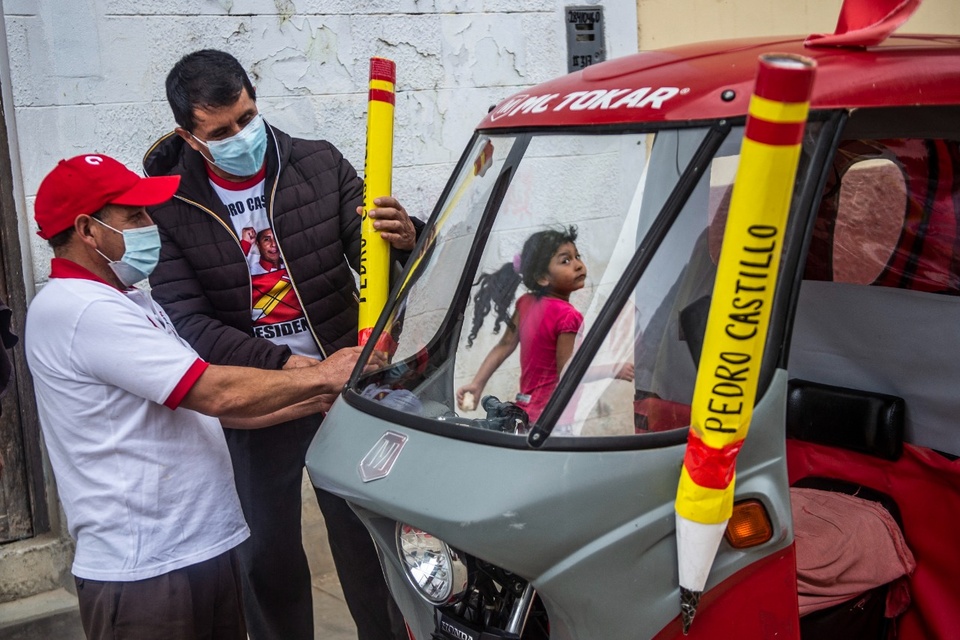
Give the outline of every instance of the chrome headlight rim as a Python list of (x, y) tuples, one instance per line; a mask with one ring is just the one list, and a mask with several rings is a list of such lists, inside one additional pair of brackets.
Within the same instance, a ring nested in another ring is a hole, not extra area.
[(451, 547), (441, 539), (423, 530), (398, 521), (396, 531), (396, 541), (397, 553), (407, 581), (414, 589), (420, 597), (433, 606), (442, 606), (457, 602), (468, 591), (469, 573), (465, 555)]

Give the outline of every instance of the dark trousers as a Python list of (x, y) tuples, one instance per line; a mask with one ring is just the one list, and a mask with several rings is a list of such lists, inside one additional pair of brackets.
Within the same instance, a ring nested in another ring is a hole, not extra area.
[(235, 553), (231, 551), (212, 559), (148, 579), (130, 582), (107, 582), (75, 578), (82, 626), (88, 640), (245, 640), (247, 636), (241, 603), (239, 572)]
[[(319, 416), (257, 430), (224, 430), (232, 458), (238, 494), (252, 536), (238, 547), (247, 627), (251, 640), (312, 640), (314, 636), (311, 577), (301, 538), (301, 485), (306, 451), (319, 425)], [(366, 529), (344, 500), (325, 491), (316, 490), (317, 499), (324, 518), (332, 554), (347, 604), (358, 630), (358, 640), (406, 640), (407, 636), (401, 615), (388, 591), (373, 541)]]

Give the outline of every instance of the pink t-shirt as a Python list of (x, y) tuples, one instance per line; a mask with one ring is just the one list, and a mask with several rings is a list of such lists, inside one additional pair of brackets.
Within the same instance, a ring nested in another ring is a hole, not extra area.
[(558, 382), (556, 347), (561, 333), (577, 333), (583, 322), (583, 316), (567, 301), (549, 297), (538, 298), (529, 292), (519, 298), (516, 305), (519, 319), (520, 360), (521, 364), (520, 391), (516, 403), (527, 411), (531, 425), (538, 419)]

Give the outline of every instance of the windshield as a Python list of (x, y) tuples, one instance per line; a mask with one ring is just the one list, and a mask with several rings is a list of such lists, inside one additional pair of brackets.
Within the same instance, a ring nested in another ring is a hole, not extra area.
[[(353, 390), (391, 410), (443, 424), (445, 429), (486, 429), (522, 436), (545, 418), (556, 436), (625, 436), (687, 428), (704, 323), (742, 138), (742, 127), (722, 126), (637, 132), (477, 135), (467, 150), (400, 283), (400, 292), (385, 325), (397, 345), (388, 367), (352, 381)], [(586, 366), (570, 366), (585, 343), (589, 345)], [(690, 169), (692, 158), (708, 149), (707, 164)]]

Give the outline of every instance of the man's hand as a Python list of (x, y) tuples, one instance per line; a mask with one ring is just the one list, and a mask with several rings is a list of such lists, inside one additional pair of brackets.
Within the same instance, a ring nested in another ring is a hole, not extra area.
[[(363, 347), (356, 346), (338, 350), (319, 363), (317, 373), (325, 378), (330, 386), (328, 393), (339, 393), (349, 378), (358, 360)], [(382, 352), (374, 351), (363, 368), (365, 374), (387, 365), (387, 360)]]
[(315, 399), (320, 411), (324, 413), (328, 412), (333, 404), (339, 396), (339, 394), (332, 393), (330, 394), (322, 394)]
[[(353, 347), (335, 352), (325, 360), (319, 360), (305, 356), (292, 354), (282, 368), (301, 380), (316, 376), (311, 384), (320, 384), (324, 389), (311, 397), (275, 410), (270, 413), (252, 417), (221, 417), (221, 423), (225, 428), (242, 429), (262, 428), (310, 415), (327, 412), (339, 396), (351, 373), (360, 354), (361, 347)], [(365, 370), (369, 370), (376, 366), (381, 366), (387, 362), (380, 354), (375, 354)], [(275, 373), (263, 371), (259, 374), (270, 374)]]
[[(369, 210), (368, 215), (374, 220), (373, 227), (380, 232), (380, 236), (398, 250), (411, 251), (416, 243), (416, 230), (408, 214), (399, 202), (394, 197), (386, 196), (373, 199), (376, 208)], [(358, 216), (363, 214), (363, 207), (357, 207)]]
[(361, 351), (361, 347), (351, 347), (338, 350), (319, 363), (315, 371), (316, 374), (322, 376), (327, 384), (325, 393), (339, 393), (347, 381), (355, 366)]

